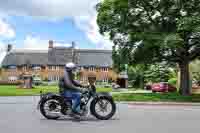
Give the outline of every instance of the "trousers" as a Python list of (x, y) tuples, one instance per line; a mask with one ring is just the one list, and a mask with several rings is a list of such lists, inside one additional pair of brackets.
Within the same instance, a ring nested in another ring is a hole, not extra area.
[(72, 100), (72, 111), (78, 113), (80, 112), (80, 108), (81, 94), (80, 92), (66, 91), (64, 91), (64, 97), (69, 98)]

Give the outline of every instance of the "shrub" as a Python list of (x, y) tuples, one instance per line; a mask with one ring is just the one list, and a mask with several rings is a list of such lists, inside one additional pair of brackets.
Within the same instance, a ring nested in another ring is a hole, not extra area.
[(177, 82), (177, 79), (176, 78), (172, 78), (168, 80), (168, 83), (174, 86), (176, 86)]

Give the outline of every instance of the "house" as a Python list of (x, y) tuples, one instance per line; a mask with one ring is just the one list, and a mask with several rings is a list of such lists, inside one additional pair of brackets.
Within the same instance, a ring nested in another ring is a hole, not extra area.
[(34, 76), (39, 77), (43, 80), (54, 81), (58, 81), (63, 75), (64, 67), (67, 62), (72, 62), (76, 63), (79, 68), (79, 80), (84, 81), (82, 82), (87, 82), (88, 76), (91, 72), (95, 73), (97, 80), (103, 82), (107, 82), (110, 80), (115, 80), (117, 76), (115, 72), (112, 69), (112, 50), (80, 49), (76, 49), (73, 42), (71, 47), (54, 47), (54, 43), (51, 39), (49, 42), (49, 46), (48, 50), (34, 50), (12, 49), (12, 45), (8, 45), (7, 52), (5, 57), (2, 62), (2, 80), (14, 81), (20, 79), (20, 76), (27, 72), (31, 73)]

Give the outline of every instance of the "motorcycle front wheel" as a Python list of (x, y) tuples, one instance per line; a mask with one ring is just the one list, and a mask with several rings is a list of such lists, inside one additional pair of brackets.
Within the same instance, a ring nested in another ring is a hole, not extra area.
[(95, 116), (98, 119), (103, 120), (107, 120), (111, 118), (112, 118), (116, 111), (116, 105), (113, 100), (113, 99), (106, 97), (102, 97), (95, 99), (91, 102), (90, 109), (91, 114)]

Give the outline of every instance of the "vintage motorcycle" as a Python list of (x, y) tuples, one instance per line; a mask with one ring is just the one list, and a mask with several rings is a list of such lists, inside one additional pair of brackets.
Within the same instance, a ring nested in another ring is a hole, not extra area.
[[(84, 91), (81, 95), (81, 101), (80, 106), (81, 114), (78, 115), (81, 117), (87, 117), (89, 113), (89, 108), (90, 110), (90, 114), (94, 116), (98, 119), (103, 120), (107, 120), (111, 118), (112, 118), (116, 111), (116, 105), (112, 97), (109, 93), (97, 93), (95, 88), (93, 90), (91, 86), (86, 89), (88, 91)], [(43, 116), (48, 119), (57, 119), (61, 117), (62, 115), (66, 115), (72, 117), (77, 116), (73, 114), (72, 109), (72, 99), (69, 97), (64, 97), (63, 91), (60, 91), (60, 94), (48, 93), (45, 94), (41, 93), (40, 100), (37, 107), (40, 111)], [(89, 107), (88, 105), (89, 103)]]

